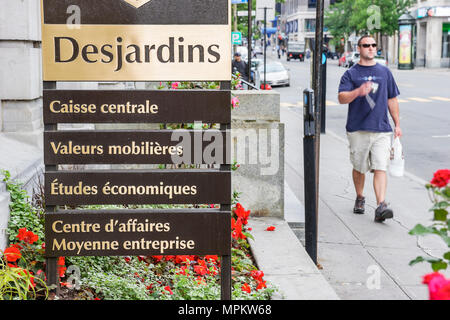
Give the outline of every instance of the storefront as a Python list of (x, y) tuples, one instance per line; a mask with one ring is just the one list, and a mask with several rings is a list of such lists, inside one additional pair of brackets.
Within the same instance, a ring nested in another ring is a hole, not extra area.
[(450, 67), (450, 6), (435, 6), (431, 7), (420, 7), (413, 11), (412, 14), (416, 19), (416, 28), (415, 33), (417, 36), (417, 40), (415, 46), (416, 66), (424, 66), (430, 68), (441, 68)]

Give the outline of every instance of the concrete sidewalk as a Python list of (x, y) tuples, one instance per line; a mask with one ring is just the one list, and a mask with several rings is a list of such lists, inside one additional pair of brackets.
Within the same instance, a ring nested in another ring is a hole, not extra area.
[[(376, 203), (372, 185), (372, 173), (366, 176), (365, 194), (366, 198), (366, 214), (356, 215), (352, 213), (355, 197), (355, 193), (351, 177), (352, 168), (349, 159), (347, 141), (329, 131), (321, 136), (319, 221), (318, 262), (324, 267), (321, 271), (341, 299), (428, 299), (427, 287), (421, 283), (423, 275), (432, 272), (430, 265), (426, 262), (409, 267), (408, 263), (419, 255), (441, 257), (448, 249), (440, 238), (432, 236), (418, 238), (407, 234), (417, 223), (429, 225), (433, 214), (427, 210), (432, 206), (424, 187), (425, 181), (408, 174), (400, 178), (388, 177), (387, 201), (394, 210), (394, 218), (382, 223), (373, 222)], [(299, 201), (303, 203), (303, 185), (302, 116), (301, 109), (281, 107), (281, 120), (286, 125), (286, 183), (292, 190)], [(298, 210), (297, 216), (290, 214), (285, 218), (300, 221), (304, 219), (302, 210)], [(406, 157), (406, 171), (408, 161)]]

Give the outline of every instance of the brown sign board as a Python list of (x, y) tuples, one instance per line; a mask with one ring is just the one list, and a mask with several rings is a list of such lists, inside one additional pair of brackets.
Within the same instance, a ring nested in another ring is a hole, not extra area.
[(43, 95), (44, 124), (67, 123), (186, 123), (198, 121), (205, 123), (231, 123), (231, 92), (224, 90), (98, 90), (94, 91), (88, 90), (44, 90)]
[(70, 6), (74, 6), (78, 7), (82, 14), (80, 20), (80, 24), (98, 25), (98, 24), (109, 25), (128, 25), (132, 24), (141, 25), (168, 25), (172, 24), (179, 25), (213, 25), (217, 24), (228, 25), (228, 0), (115, 0), (44, 0), (43, 4), (45, 24), (66, 24), (73, 11), (67, 12)]
[(138, 5), (134, 6), (132, 0), (76, 0), (72, 1), (50, 0), (41, 0), (43, 76), (44, 81), (227, 81), (231, 81), (231, 16), (230, 12), (231, 4), (229, 0), (164, 0), (134, 1)]
[(229, 132), (218, 130), (172, 130), (130, 131), (48, 131), (44, 133), (44, 163), (48, 165), (61, 164), (230, 164), (230, 154), (226, 152), (229, 141)]
[(113, 256), (136, 255), (204, 255), (208, 254), (229, 255), (231, 250), (230, 242), (231, 226), (231, 213), (219, 211), (218, 209), (198, 209), (194, 211), (182, 209), (166, 211), (125, 210), (91, 211), (80, 210), (74, 211), (63, 211), (45, 214), (45, 253), (46, 257), (71, 256)]
[(129, 204), (213, 204), (230, 203), (231, 195), (231, 178), (230, 171), (222, 171), (211, 169), (202, 170), (192, 169), (187, 170), (169, 169), (158, 170), (135, 171), (46, 171), (45, 176), (45, 183), (46, 205), (73, 205), (114, 204), (120, 205)]

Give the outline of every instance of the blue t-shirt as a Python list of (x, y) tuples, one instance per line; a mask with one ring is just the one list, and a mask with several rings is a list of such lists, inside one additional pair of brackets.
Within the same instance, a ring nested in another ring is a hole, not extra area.
[(394, 98), (400, 94), (398, 88), (391, 72), (388, 68), (377, 63), (372, 66), (364, 66), (356, 64), (345, 72), (341, 79), (339, 87), (339, 92), (344, 92), (351, 91), (359, 87), (368, 80), (374, 83), (372, 91), (368, 94), (375, 104), (372, 110), (368, 100), (365, 96), (357, 98), (349, 104), (346, 128), (347, 132), (361, 131), (384, 132), (391, 132), (392, 130), (389, 122), (388, 113), (388, 99)]

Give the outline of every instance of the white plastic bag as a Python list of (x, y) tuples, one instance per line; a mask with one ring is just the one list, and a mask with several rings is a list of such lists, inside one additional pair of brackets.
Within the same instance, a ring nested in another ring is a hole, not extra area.
[(405, 163), (404, 156), (401, 143), (400, 144), (400, 140), (397, 136), (393, 141), (391, 149), (390, 164), (389, 169), (390, 175), (396, 177), (400, 177), (404, 175), (404, 167)]

